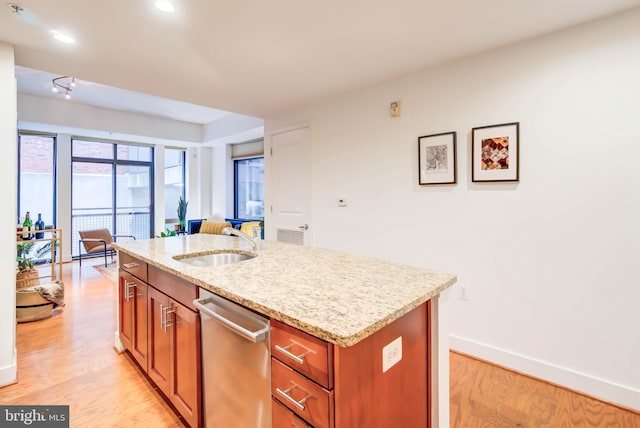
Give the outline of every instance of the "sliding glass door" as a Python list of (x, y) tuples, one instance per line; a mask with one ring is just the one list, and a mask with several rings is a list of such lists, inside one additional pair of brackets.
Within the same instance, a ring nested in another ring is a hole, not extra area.
[(153, 230), (153, 162), (153, 148), (116, 142), (95, 141), (75, 138), (72, 142), (72, 256), (76, 256), (85, 249), (78, 247), (79, 231), (106, 228), (113, 235), (131, 235), (138, 239), (150, 238)]

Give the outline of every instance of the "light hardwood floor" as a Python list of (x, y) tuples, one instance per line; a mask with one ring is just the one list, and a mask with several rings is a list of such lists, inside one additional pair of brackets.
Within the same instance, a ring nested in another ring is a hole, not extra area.
[(145, 378), (127, 354), (118, 354), (113, 348), (116, 325), (116, 284), (93, 268), (91, 264), (100, 264), (101, 259), (84, 260), (81, 270), (77, 262), (63, 265), (63, 281), (65, 285), (65, 308), (60, 311), (56, 310), (51, 318), (17, 325), (16, 339), (18, 370), (18, 383), (0, 388), (0, 404), (45, 405), (70, 405), (70, 427), (180, 427), (184, 426)]
[(450, 352), (450, 399), (451, 427), (459, 428), (476, 427), (525, 427), (536, 428), (577, 427), (640, 428), (640, 413), (632, 412), (536, 379), (463, 355)]
[[(119, 354), (113, 349), (116, 306), (116, 285), (92, 267), (102, 260), (85, 260), (81, 269), (76, 262), (62, 266), (66, 306), (62, 311), (56, 310), (53, 317), (35, 322), (17, 324), (18, 383), (0, 388), (0, 404), (70, 405), (71, 427), (183, 427), (181, 421), (153, 388), (127, 354)], [(452, 352), (450, 356), (451, 372), (451, 428), (486, 427), (576, 427), (640, 428), (640, 415), (472, 358)]]

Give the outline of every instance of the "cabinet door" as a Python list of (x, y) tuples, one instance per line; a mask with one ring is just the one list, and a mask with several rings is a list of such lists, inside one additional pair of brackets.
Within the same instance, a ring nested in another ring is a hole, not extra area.
[(148, 364), (147, 373), (157, 386), (165, 395), (170, 396), (171, 362), (171, 349), (170, 330), (166, 325), (166, 312), (169, 307), (169, 298), (165, 295), (152, 287), (148, 287), (147, 309), (148, 311)]
[(130, 280), (131, 276), (120, 270), (119, 281), (119, 336), (123, 346), (130, 350), (132, 349), (133, 337), (133, 301), (127, 297), (128, 291), (128, 281)]
[(199, 323), (200, 319), (196, 313), (177, 302), (172, 300), (169, 320), (172, 340), (173, 370), (170, 400), (192, 428), (198, 426), (200, 395), (200, 376), (199, 352), (200, 346)]
[(148, 318), (147, 317), (147, 301), (148, 287), (146, 283), (136, 280), (135, 287), (130, 286), (130, 295), (133, 299), (132, 310), (133, 340), (130, 349), (133, 356), (144, 369), (147, 370), (148, 336), (147, 331)]

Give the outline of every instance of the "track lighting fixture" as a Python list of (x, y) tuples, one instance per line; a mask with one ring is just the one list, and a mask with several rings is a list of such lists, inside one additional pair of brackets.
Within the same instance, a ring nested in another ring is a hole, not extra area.
[(52, 79), (52, 91), (55, 92), (64, 91), (66, 99), (71, 99), (71, 94), (72, 88), (76, 86), (76, 81), (74, 77), (68, 76), (61, 76), (56, 78)]

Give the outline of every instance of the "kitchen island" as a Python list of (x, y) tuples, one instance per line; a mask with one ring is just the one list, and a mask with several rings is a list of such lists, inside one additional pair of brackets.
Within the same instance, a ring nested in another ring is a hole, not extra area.
[[(120, 292), (125, 294), (123, 301), (137, 293), (130, 294), (133, 278), (163, 284), (160, 291), (170, 297), (172, 282), (194, 286), (189, 292), (196, 296), (200, 287), (269, 317), (274, 323), (320, 340), (327, 344), (330, 357), (346, 364), (349, 349), (363, 349), (386, 331), (393, 335), (387, 346), (402, 336), (400, 355), (387, 356), (389, 350), (366, 348), (377, 355), (371, 357), (372, 363), (389, 367), (374, 367), (375, 377), (403, 361), (419, 358), (429, 370), (423, 382), (428, 396), (418, 398), (431, 405), (427, 412), (432, 427), (448, 425), (448, 374), (446, 361), (448, 349), (441, 349), (444, 338), (438, 322), (438, 296), (457, 280), (453, 275), (381, 260), (312, 247), (304, 247), (263, 240), (257, 251), (245, 240), (226, 236), (197, 234), (183, 236), (126, 242), (117, 244), (121, 269), (125, 270), (124, 275), (129, 275), (123, 265), (123, 256), (139, 260), (148, 266), (148, 272), (138, 275), (133, 272), (130, 282), (121, 280)], [(185, 256), (221, 252), (222, 250), (256, 256), (240, 262), (211, 267), (191, 265), (182, 260)], [(346, 395), (346, 383), (330, 368), (329, 382), (324, 389), (332, 395), (335, 387), (336, 398), (330, 397), (330, 406)], [(395, 334), (392, 329), (411, 318), (422, 333), (415, 338), (416, 349), (411, 348), (412, 332)], [(327, 426), (346, 426), (347, 417), (341, 409), (330, 408), (330, 414), (336, 421), (327, 422)], [(116, 348), (132, 350), (133, 345), (121, 343), (122, 325), (116, 335)], [(144, 338), (139, 347), (151, 347)], [(381, 403), (365, 403), (373, 409)], [(117, 319), (122, 323), (123, 317), (121, 313)], [(324, 424), (313, 420), (318, 427)], [(143, 302), (138, 307), (145, 311)], [(189, 307), (186, 297), (184, 305)]]

